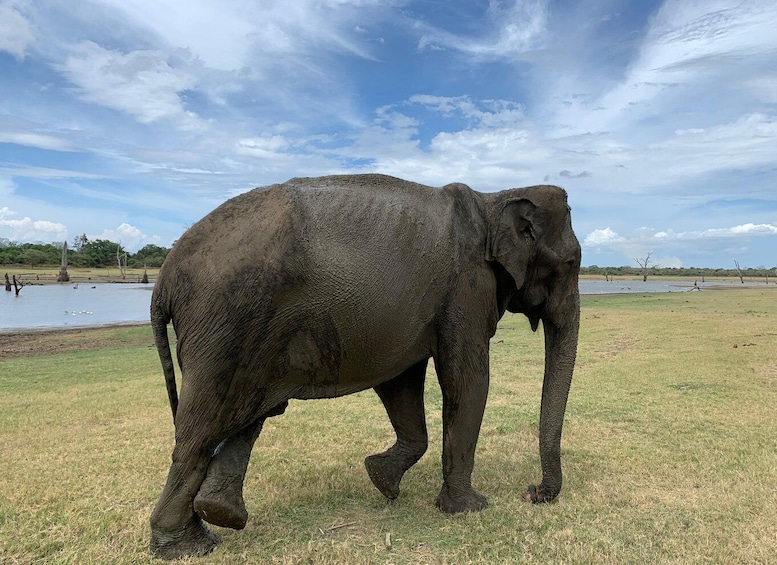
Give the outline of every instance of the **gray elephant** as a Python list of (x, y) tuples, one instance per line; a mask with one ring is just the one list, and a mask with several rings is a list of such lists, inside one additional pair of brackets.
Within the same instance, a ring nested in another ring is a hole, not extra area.
[[(524, 497), (536, 503), (554, 500), (561, 488), (560, 444), (564, 414), (576, 356), (579, 319), (578, 276), (582, 251), (572, 229), (566, 193), (556, 186), (538, 186), (481, 194), (460, 183), (433, 188), (379, 174), (298, 179), (250, 191), (226, 202), (189, 229), (174, 246), (161, 269), (152, 297), (151, 318), (175, 423), (175, 444), (167, 482), (151, 518), (151, 552), (165, 558), (207, 553), (221, 541), (203, 522), (240, 529), (247, 519), (242, 493), (243, 479), (253, 446), (266, 418), (283, 413), (290, 399), (330, 398), (373, 388), (381, 399), (396, 433), (396, 443), (385, 452), (367, 457), (365, 464), (371, 481), (389, 500), (398, 496), (401, 477), (428, 448), (422, 391), (428, 360), (433, 358), (443, 398), (443, 483), (436, 505), (446, 513), (482, 510), (488, 501), (470, 486), (475, 452), (489, 385), (489, 343), (505, 310), (526, 314), (534, 331), (543, 320), (546, 359), (540, 421), (541, 484), (529, 488)], [(172, 320), (177, 338), (177, 355), (183, 376), (179, 400), (166, 325)]]

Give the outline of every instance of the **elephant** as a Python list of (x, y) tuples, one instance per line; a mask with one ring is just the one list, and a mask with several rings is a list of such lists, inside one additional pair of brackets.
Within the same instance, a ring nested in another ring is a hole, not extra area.
[[(365, 468), (374, 486), (389, 500), (397, 497), (402, 476), (426, 451), (428, 442), (424, 408), (424, 380), (429, 359), (433, 360), (442, 396), (442, 486), (435, 505), (446, 514), (483, 510), (488, 503), (471, 485), (474, 456), (489, 389), (489, 343), (505, 311), (524, 314), (535, 332), (541, 320), (546, 344), (539, 435), (542, 481), (522, 495), (533, 503), (553, 501), (561, 490), (560, 440), (576, 355), (580, 314), (578, 279), (582, 251), (573, 230), (566, 191), (556, 186), (541, 185), (482, 194), (459, 182), (435, 188), (384, 175), (366, 174), (291, 179), (285, 183), (257, 188), (226, 201), (191, 227), (177, 240), (160, 270), (151, 299), (151, 324), (164, 375), (175, 428), (175, 443), (166, 484), (151, 515), (151, 553), (168, 559), (208, 553), (222, 541), (203, 522), (236, 529), (244, 528), (247, 517), (243, 496), (243, 481), (251, 451), (266, 419), (283, 413), (290, 400), (330, 398), (374, 388), (396, 433), (395, 443), (384, 452), (366, 457)], [(176, 353), (182, 375), (179, 398), (167, 326), (172, 321), (177, 340)]]

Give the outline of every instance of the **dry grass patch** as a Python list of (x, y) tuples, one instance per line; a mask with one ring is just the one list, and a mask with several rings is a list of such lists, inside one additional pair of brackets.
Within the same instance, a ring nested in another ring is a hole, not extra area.
[[(363, 457), (392, 443), (392, 430), (376, 396), (371, 391), (329, 401), (292, 402), (286, 414), (269, 420), (254, 452), (244, 489), (251, 518), (244, 532), (220, 531), (225, 543), (207, 558), (184, 560), (193, 563), (585, 563), (771, 563), (777, 553), (777, 429), (774, 411), (777, 401), (777, 329), (777, 291), (733, 291), (584, 298), (578, 367), (571, 393), (563, 443), (564, 490), (556, 503), (540, 506), (526, 504), (520, 495), (527, 484), (538, 481), (537, 427), (543, 356), (541, 331), (534, 335), (520, 316), (505, 317), (492, 346), (492, 389), (478, 447), (474, 483), (490, 499), (491, 507), (482, 513), (450, 517), (437, 512), (433, 504), (440, 485), (441, 398), (431, 367), (425, 398), (431, 442), (429, 452), (405, 477), (400, 498), (389, 505), (371, 485), (362, 466)], [(0, 527), (0, 563), (148, 563), (148, 517), (165, 480), (174, 435), (163, 382), (148, 327), (99, 330), (77, 334), (85, 341), (103, 340), (104, 348), (80, 350), (69, 347), (39, 355), (32, 350), (0, 361)], [(386, 534), (391, 534), (392, 551), (385, 549)]]
[[(116, 267), (109, 267), (89, 268), (68, 266), (68, 272), (70, 279), (69, 284), (77, 283), (130, 282), (139, 282), (145, 272), (151, 281), (155, 280), (159, 271), (158, 267), (145, 269), (132, 267), (125, 269), (125, 278), (122, 279), (120, 270)], [(9, 277), (15, 275), (25, 283), (34, 284), (56, 284), (60, 269), (59, 265), (53, 265), (34, 267), (23, 265), (3, 266), (0, 272), (4, 274), (8, 273)]]

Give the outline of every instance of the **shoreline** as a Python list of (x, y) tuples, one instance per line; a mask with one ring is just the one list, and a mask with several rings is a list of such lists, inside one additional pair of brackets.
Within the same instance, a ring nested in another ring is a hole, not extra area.
[(0, 337), (12, 334), (39, 334), (51, 332), (77, 332), (85, 330), (93, 330), (141, 326), (150, 325), (150, 319), (146, 321), (126, 321), (108, 322), (101, 324), (94, 324), (75, 326), (45, 326), (17, 328), (0, 328)]
[[(51, 333), (77, 333), (87, 331), (106, 329), (134, 327), (150, 325), (150, 320), (123, 321), (89, 324), (74, 326), (49, 326), (14, 328), (0, 328), (0, 355), (2, 352), (3, 338), (9, 336), (21, 336), (25, 335), (38, 336)], [(755, 283), (733, 284), (726, 284), (704, 283), (703, 286), (694, 287), (693, 285), (685, 284), (672, 285), (681, 290), (674, 292), (639, 291), (625, 292), (581, 293), (580, 297), (595, 297), (618, 296), (654, 294), (675, 294), (679, 292), (708, 291), (757, 290), (777, 290), (777, 284)]]
[[(119, 322), (111, 324), (88, 326), (53, 328), (26, 328), (18, 331), (6, 332), (0, 329), (0, 360), (15, 358), (31, 355), (39, 355), (86, 351), (111, 346), (124, 346), (133, 342), (153, 347), (153, 341), (150, 330), (150, 321), (146, 322)], [(127, 340), (124, 336), (114, 334), (116, 330), (139, 328), (147, 326), (149, 330), (147, 338)]]

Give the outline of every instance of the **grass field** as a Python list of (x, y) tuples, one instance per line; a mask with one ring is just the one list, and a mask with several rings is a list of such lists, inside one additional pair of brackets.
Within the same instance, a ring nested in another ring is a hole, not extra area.
[[(483, 513), (449, 517), (432, 505), (440, 486), (441, 398), (433, 375), (428, 379), (426, 400), (431, 442), (429, 452), (405, 477), (399, 499), (389, 505), (371, 485), (362, 464), (364, 456), (388, 447), (394, 436), (377, 397), (369, 391), (337, 400), (292, 403), (284, 416), (269, 420), (254, 452), (244, 491), (251, 518), (245, 531), (219, 530), (225, 542), (212, 554), (194, 563), (776, 563), (777, 551), (777, 291), (765, 289), (584, 297), (578, 365), (571, 393), (562, 448), (565, 485), (557, 502), (535, 507), (521, 499), (524, 487), (540, 478), (537, 436), (543, 353), (541, 332), (533, 335), (523, 317), (507, 315), (492, 343), (492, 388), (479, 443), (473, 483), (492, 503)], [(0, 561), (4, 563), (141, 563), (153, 561), (148, 554), (148, 518), (165, 481), (174, 432), (149, 327), (135, 327), (25, 335), (26, 348), (0, 338)]]
[[(80, 268), (71, 266), (67, 268), (71, 283), (82, 282), (139, 282), (144, 272), (144, 268), (125, 268), (125, 278), (122, 279), (120, 270), (116, 267)], [(6, 274), (10, 277), (16, 276), (25, 283), (36, 284), (56, 283), (60, 270), (60, 266), (45, 266), (35, 267), (14, 265), (12, 266), (0, 266), (0, 275)], [(160, 268), (149, 268), (145, 270), (150, 280), (155, 280)]]

